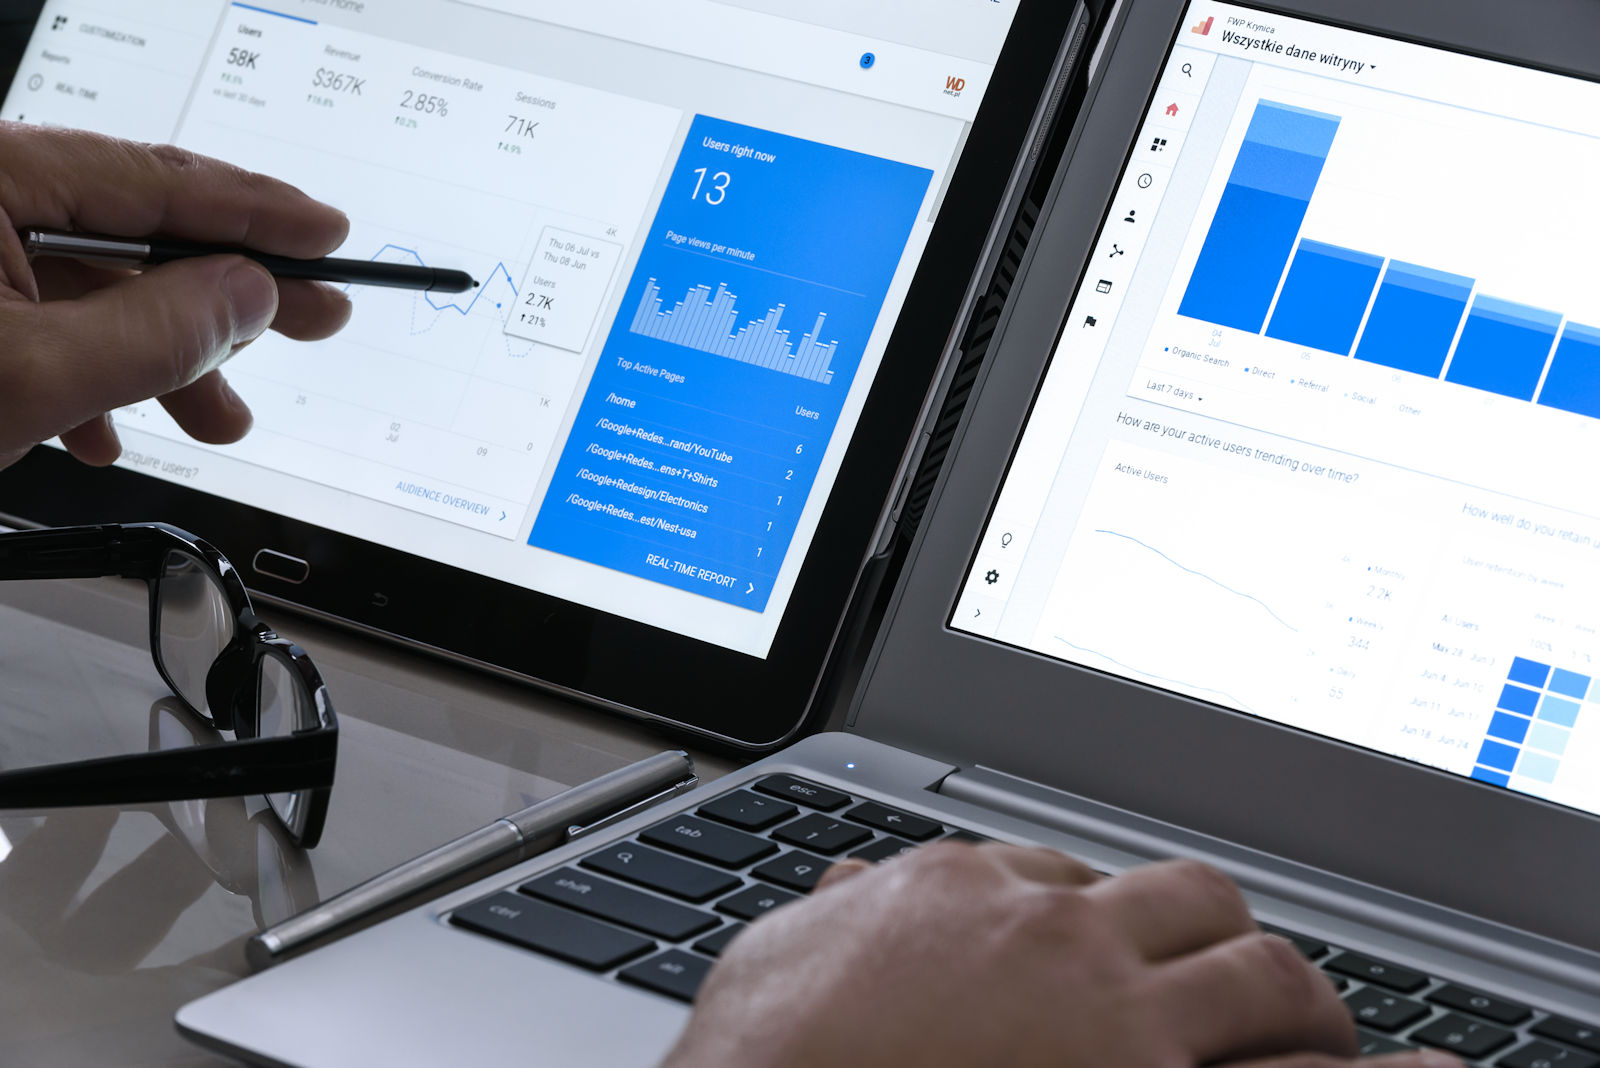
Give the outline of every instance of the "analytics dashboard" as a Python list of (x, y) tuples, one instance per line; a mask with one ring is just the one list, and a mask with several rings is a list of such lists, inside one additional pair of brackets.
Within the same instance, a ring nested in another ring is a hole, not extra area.
[(114, 412), (125, 467), (752, 655), (768, 651), (1015, 10), (1013, 4), (934, 0), (939, 18), (907, 0), (860, 7), (830, 0), (796, 11), (766, 2), (443, 0), (186, 0), (134, 6), (106, 0), (50, 0), (0, 117), (174, 144), (287, 180), (350, 215), (350, 237), (337, 256), (465, 269), (480, 285), (462, 294), (355, 288), (350, 326), (330, 341), (302, 345), (268, 334), (229, 362), (225, 374), (256, 415), (255, 429), (236, 445), (191, 442), (155, 401)]
[(1600, 207), (1590, 193), (1600, 169), (1600, 84), (1229, 4), (1198, 0), (1189, 7), (1149, 103), (1022, 435), (948, 622), (953, 628), (1594, 813), (1600, 809), (1600, 486), (1588, 473), (1600, 447), (1600, 269), (1588, 251), (1600, 237)]

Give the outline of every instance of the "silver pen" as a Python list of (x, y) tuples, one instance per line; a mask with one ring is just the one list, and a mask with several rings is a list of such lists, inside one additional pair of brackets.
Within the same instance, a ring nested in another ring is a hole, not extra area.
[(660, 753), (580, 785), (507, 816), (378, 875), (249, 938), (245, 955), (253, 967), (261, 969), (363, 920), (368, 920), (470, 871), (481, 876), (540, 853), (697, 784), (692, 761), (685, 752), (673, 750)]

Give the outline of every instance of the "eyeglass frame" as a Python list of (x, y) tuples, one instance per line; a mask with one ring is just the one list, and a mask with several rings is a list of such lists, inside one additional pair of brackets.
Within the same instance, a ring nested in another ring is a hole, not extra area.
[[(338, 727), (333, 705), (319, 672), (302, 648), (281, 637), (257, 617), (238, 571), (218, 549), (190, 533), (161, 522), (36, 529), (0, 534), (0, 581), (116, 577), (144, 580), (149, 590), (151, 655), (161, 677), (184, 707), (217, 730), (233, 732), (234, 739), (191, 747), (113, 756), (0, 772), (0, 809), (43, 808), (101, 804), (128, 804), (287, 793), (308, 793), (306, 818), (298, 830), (279, 815), (292, 839), (304, 849), (317, 845), (323, 829), (336, 766)], [(206, 568), (232, 610), (233, 634), (207, 670), (205, 684), (209, 713), (195, 708), (174, 681), (163, 659), (160, 639), (161, 585), (170, 552), (182, 552)], [(258, 702), (261, 662), (269, 656), (281, 661), (308, 696), (318, 724), (270, 738), (259, 737)]]

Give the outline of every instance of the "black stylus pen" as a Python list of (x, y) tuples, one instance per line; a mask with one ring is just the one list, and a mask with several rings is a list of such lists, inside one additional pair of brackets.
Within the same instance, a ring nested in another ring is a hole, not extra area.
[(267, 254), (248, 249), (176, 240), (152, 238), (134, 239), (84, 233), (31, 229), (22, 232), (25, 250), (30, 258), (44, 256), (71, 258), (98, 265), (131, 268), (159, 265), (174, 260), (226, 253), (242, 255), (259, 263), (276, 277), (443, 292), (463, 292), (479, 285), (466, 271), (338, 258), (300, 259)]

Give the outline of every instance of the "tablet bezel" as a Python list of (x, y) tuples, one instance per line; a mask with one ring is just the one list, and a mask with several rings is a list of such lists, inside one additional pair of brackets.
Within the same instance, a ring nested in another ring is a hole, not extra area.
[[(1106, 35), (1105, 58), (1059, 170), (1049, 209), (1038, 230), (925, 522), (902, 574), (852, 709), (851, 729), (941, 760), (987, 767), (1590, 949), (1600, 950), (1600, 917), (1585, 891), (1600, 881), (1600, 818), (951, 629), (947, 624), (1072, 299), (1079, 286), (1166, 57), (1181, 29), (1186, 0), (1143, 0), (1127, 7)], [(1390, 0), (1291, 0), (1247, 6), (1600, 81), (1600, 64), (1584, 43), (1600, 38), (1600, 8), (1558, 1), (1536, 5), (1394, 3)]]
[[(1022, 0), (983, 104), (971, 129), (930, 238), (767, 658), (749, 656), (121, 468), (89, 469), (55, 448), (40, 447), (0, 475), (0, 512), (20, 523), (49, 525), (157, 519), (199, 532), (237, 561), (255, 593), (268, 600), (509, 675), (613, 709), (689, 732), (702, 740), (754, 751), (778, 746), (802, 725), (930, 388), (993, 263), (997, 240), (1015, 210), (1015, 197), (1070, 33), (1086, 18), (1084, 5)], [(310, 576), (298, 585), (254, 571), (250, 564), (263, 548), (309, 561)]]

